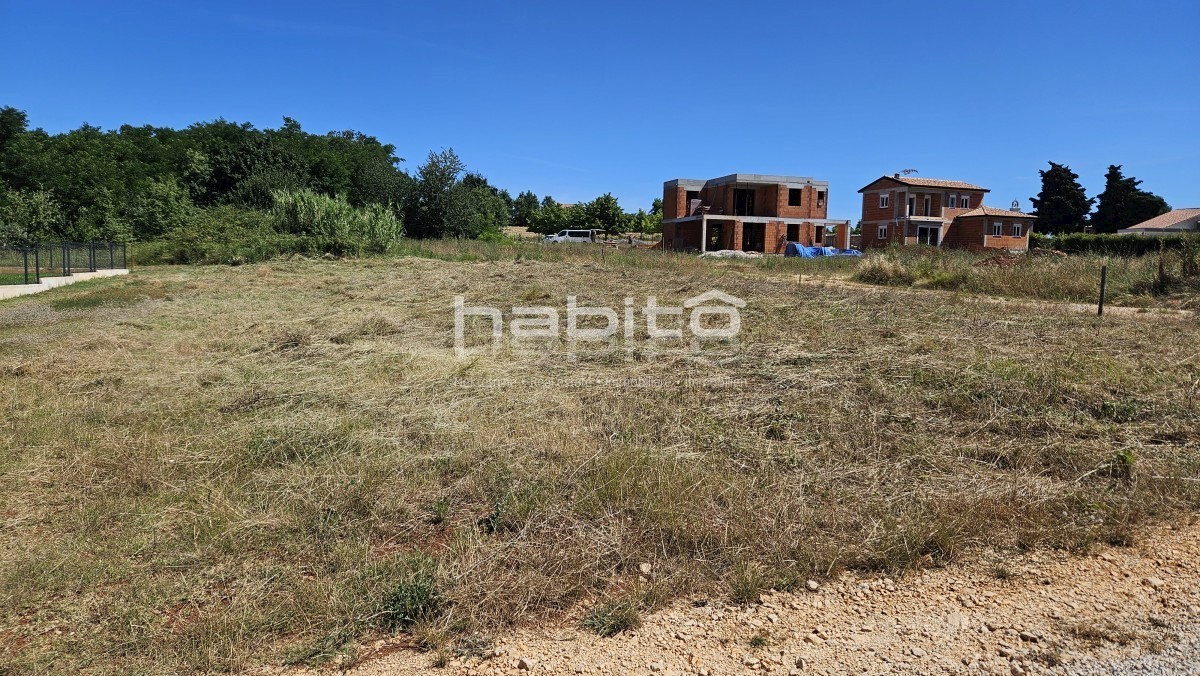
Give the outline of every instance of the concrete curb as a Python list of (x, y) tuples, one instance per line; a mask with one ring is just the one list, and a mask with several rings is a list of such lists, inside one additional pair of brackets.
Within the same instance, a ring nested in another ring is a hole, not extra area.
[(43, 292), (54, 288), (92, 279), (130, 274), (128, 269), (114, 269), (89, 272), (75, 273), (69, 276), (43, 278), (40, 284), (16, 285), (0, 285), (0, 300)]

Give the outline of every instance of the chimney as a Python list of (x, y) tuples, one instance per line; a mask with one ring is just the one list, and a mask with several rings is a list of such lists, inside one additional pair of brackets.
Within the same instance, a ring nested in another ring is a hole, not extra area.
[(894, 173), (893, 177), (898, 179), (900, 177), (900, 173)]

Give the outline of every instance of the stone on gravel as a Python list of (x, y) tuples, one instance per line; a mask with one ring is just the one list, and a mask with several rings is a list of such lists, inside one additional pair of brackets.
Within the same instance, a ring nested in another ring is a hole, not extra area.
[(808, 590), (814, 592), (819, 589), (820, 585), (817, 581), (811, 579), (806, 581), (805, 585)]

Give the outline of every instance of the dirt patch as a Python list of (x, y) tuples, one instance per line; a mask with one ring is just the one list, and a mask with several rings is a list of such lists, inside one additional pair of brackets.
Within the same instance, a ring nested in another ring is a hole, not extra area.
[(1005, 557), (983, 554), (971, 561), (896, 578), (848, 574), (808, 591), (763, 595), (757, 603), (733, 605), (712, 598), (691, 598), (646, 617), (641, 627), (603, 639), (579, 626), (590, 610), (581, 607), (568, 622), (498, 635), (484, 657), (391, 650), (392, 640), (371, 645), (364, 663), (348, 672), (362, 676), (430, 671), (442, 674), (581, 673), (587, 674), (876, 673), (1075, 673), (1153, 656), (1182, 671), (1194, 666), (1188, 653), (1172, 651), (1182, 638), (1186, 647), (1200, 632), (1200, 526), (1192, 526), (1158, 529), (1134, 548), (1101, 548), (1086, 557), (1041, 553)]

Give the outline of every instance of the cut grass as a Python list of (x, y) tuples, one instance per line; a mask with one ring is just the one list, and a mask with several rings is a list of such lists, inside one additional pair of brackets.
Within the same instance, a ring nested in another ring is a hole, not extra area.
[[(979, 546), (1084, 548), (1134, 534), (1145, 522), (1169, 519), (1200, 504), (1197, 397), (1193, 319), (1112, 316), (1103, 321), (1063, 310), (960, 302), (953, 296), (820, 283), (820, 263), (703, 261), (653, 252), (604, 253), (436, 242), (405, 244), (429, 256), (352, 262), (296, 261), (228, 268), (143, 268), (130, 277), (90, 282), (0, 304), (0, 448), (0, 662), (17, 671), (242, 671), (261, 664), (321, 661), (384, 632), (407, 630), (418, 644), (450, 648), (463, 638), (569, 611), (583, 601), (632, 598), (640, 562), (653, 562), (653, 606), (674, 594), (715, 594), (743, 597), (848, 567), (898, 571), (943, 563)], [(738, 348), (716, 344), (699, 360), (687, 352), (653, 351), (640, 333), (631, 350), (508, 345), (499, 353), (459, 360), (452, 355), (453, 295), (485, 305), (565, 304), (565, 295), (620, 308), (626, 295), (673, 304), (714, 287), (747, 300)], [(596, 618), (597, 631), (629, 625), (629, 614)]]

